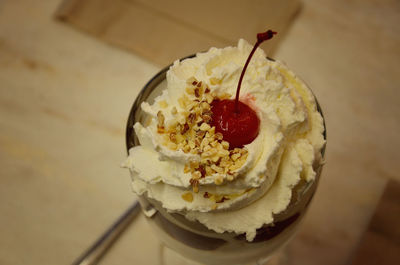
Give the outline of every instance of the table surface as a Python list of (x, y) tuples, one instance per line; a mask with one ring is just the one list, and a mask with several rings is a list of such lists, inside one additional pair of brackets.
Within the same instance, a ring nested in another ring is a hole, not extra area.
[[(160, 68), (140, 57), (108, 45), (55, 20), (53, 14), (60, 0), (25, 1), (19, 0), (3, 0), (0, 4), (0, 223), (2, 234), (0, 241), (0, 264), (69, 264), (87, 247), (128, 207), (135, 197), (131, 192), (129, 173), (118, 166), (125, 158), (124, 132), (126, 120), (132, 103), (140, 89)], [(288, 64), (312, 87), (324, 110), (328, 131), (327, 161), (317, 194), (297, 236), (280, 254), (283, 258), (276, 258), (280, 264), (344, 264), (349, 262), (371, 217), (388, 180), (400, 180), (398, 159), (400, 119), (400, 63), (400, 3), (393, 0), (379, 1), (322, 1), (310, 0), (304, 2), (302, 9), (274, 56)], [(101, 262), (101, 264), (159, 264), (157, 239), (145, 222), (144, 217), (139, 216)]]

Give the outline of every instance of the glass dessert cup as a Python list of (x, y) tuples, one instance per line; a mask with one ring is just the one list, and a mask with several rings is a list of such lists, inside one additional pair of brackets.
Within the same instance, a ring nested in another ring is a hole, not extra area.
[[(171, 249), (192, 260), (208, 264), (262, 264), (275, 252), (289, 241), (294, 235), (300, 223), (306, 212), (317, 187), (323, 165), (316, 162), (313, 166), (316, 173), (315, 180), (310, 182), (301, 181), (293, 188), (291, 201), (286, 210), (274, 216), (274, 222), (258, 229), (255, 239), (251, 242), (247, 241), (245, 235), (225, 232), (221, 234), (213, 231), (196, 221), (190, 221), (180, 214), (168, 212), (162, 207), (160, 203), (149, 198), (145, 195), (139, 196), (140, 203), (149, 223), (163, 243)], [(141, 109), (141, 103), (145, 101), (152, 104), (154, 100), (166, 87), (166, 74), (170, 66), (168, 66), (155, 75), (144, 87), (137, 97), (132, 107), (128, 120), (126, 132), (126, 145), (128, 150), (132, 147), (140, 144), (133, 128), (136, 121), (146, 125), (146, 115)], [(318, 111), (322, 114), (320, 107), (317, 101)], [(323, 158), (325, 148), (321, 150)], [(323, 136), (326, 140), (326, 130)]]

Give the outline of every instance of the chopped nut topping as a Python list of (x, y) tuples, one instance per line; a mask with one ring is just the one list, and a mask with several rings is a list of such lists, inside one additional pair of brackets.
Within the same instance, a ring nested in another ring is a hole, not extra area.
[(211, 108), (210, 104), (205, 101), (202, 101), (200, 105), (203, 110), (209, 110)]
[(218, 173), (222, 174), (223, 173), (223, 169), (222, 168), (215, 165), (211, 165), (211, 168)]
[(205, 123), (209, 124), (210, 122), (211, 124), (212, 118), (212, 117), (208, 115), (202, 115), (201, 117)]
[(209, 131), (207, 130), (211, 129), (210, 125), (206, 123), (202, 123), (200, 127), (200, 130), (203, 131)]
[(199, 190), (198, 185), (199, 185), (199, 181), (196, 179), (191, 179), (190, 182), (191, 186), (192, 184), (193, 192), (198, 193)]
[(176, 134), (177, 133), (170, 133), (169, 137), (170, 139), (173, 143), (177, 143)]
[[(211, 146), (209, 144), (208, 146), (209, 142), (208, 138), (207, 138), (202, 142), (206, 142), (207, 141), (207, 145), (204, 146), (203, 151), (205, 152), (209, 152), (207, 151), (211, 150)], [(205, 156), (210, 156), (203, 153), (202, 155)]]
[(181, 130), (181, 134), (185, 134), (189, 129), (189, 125), (186, 123), (185, 123), (182, 128)]
[(191, 149), (194, 149), (196, 146), (195, 142), (193, 140), (189, 140), (191, 141), (188, 141), (188, 144)]
[(235, 161), (242, 155), (239, 153), (235, 153), (231, 155), (232, 160)]
[(217, 200), (216, 199), (216, 203), (222, 203), (226, 200), (229, 200), (229, 198), (224, 196), (221, 196), (223, 197)]
[(221, 157), (225, 157), (230, 155), (228, 154), (230, 154), (228, 150), (227, 150), (221, 149), (223, 150), (219, 150), (218, 153)]
[(200, 179), (202, 175), (200, 171), (194, 171), (192, 174), (192, 179)]
[(218, 175), (215, 179), (215, 184), (219, 185), (223, 183), (223, 177), (220, 175)]
[(224, 149), (228, 150), (229, 148), (229, 142), (225, 141), (222, 141), (221, 144)]
[(197, 168), (199, 166), (199, 162), (195, 161), (190, 161), (192, 162), (189, 162), (190, 167), (193, 168)]
[(160, 127), (164, 127), (164, 123), (165, 119), (164, 114), (163, 116), (162, 111), (158, 111), (157, 116), (158, 122), (158, 126)]
[[(248, 154), (246, 149), (242, 148), (229, 149), (229, 143), (223, 140), (223, 135), (219, 132), (215, 132), (215, 127), (211, 126), (213, 113), (212, 113), (210, 104), (215, 100), (221, 100), (232, 96), (226, 93), (222, 93), (217, 96), (216, 92), (211, 92), (210, 88), (206, 84), (193, 77), (187, 79), (185, 93), (178, 100), (180, 111), (174, 105), (170, 111), (172, 115), (166, 124), (165, 117), (161, 110), (157, 114), (157, 132), (163, 135), (164, 145), (172, 150), (178, 150), (188, 154), (199, 155), (199, 162), (188, 162), (182, 172), (191, 174), (190, 183), (195, 193), (199, 192), (199, 183), (202, 178), (211, 177), (214, 179), (214, 183), (218, 185), (222, 184), (224, 180), (233, 181), (238, 175), (237, 170), (243, 166), (246, 161)], [(160, 107), (167, 108), (166, 102), (160, 101)], [(192, 193), (188, 193), (184, 197), (193, 199)], [(221, 82), (221, 80), (213, 80), (216, 82)]]
[(188, 202), (192, 202), (193, 200), (193, 194), (190, 192), (186, 192), (188, 193), (185, 193), (181, 195), (182, 199), (183, 199)]
[(187, 145), (183, 147), (183, 152), (186, 153), (190, 152), (190, 147), (191, 146)]
[[(222, 141), (223, 140), (223, 136), (222, 133), (218, 132), (215, 134), (215, 135), (217, 139), (217, 140)], [(229, 146), (229, 143), (225, 141), (224, 142), (228, 143)]]
[(216, 172), (215, 171), (214, 172), (210, 166), (206, 166), (205, 168), (206, 172), (206, 175), (212, 175)]
[(172, 142), (171, 141), (168, 145), (169, 148), (173, 150), (177, 150), (178, 146), (174, 143)]
[(198, 172), (200, 172), (201, 176), (199, 177), (204, 178), (206, 174), (206, 172), (205, 167), (202, 163), (200, 166), (199, 164)]
[(194, 90), (194, 93), (197, 98), (201, 97), (200, 96), (200, 92), (199, 88), (196, 87)]
[(190, 113), (188, 117), (188, 122), (189, 124), (193, 124), (196, 119), (196, 114), (194, 113)]
[(189, 173), (191, 170), (188, 164), (186, 164), (184, 168), (184, 173)]

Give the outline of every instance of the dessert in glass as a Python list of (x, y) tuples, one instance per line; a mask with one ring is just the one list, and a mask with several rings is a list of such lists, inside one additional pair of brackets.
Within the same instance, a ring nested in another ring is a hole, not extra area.
[(324, 122), (321, 110), (311, 90), (291, 71), (283, 63), (267, 58), (263, 50), (251, 46), (244, 40), (239, 40), (237, 47), (216, 48), (179, 60), (162, 70), (147, 83), (136, 99), (128, 119), (126, 140), (129, 155), (124, 165), (130, 170), (133, 190), (138, 195), (144, 213), (160, 239), (169, 247), (187, 258), (207, 264), (250, 264), (269, 257), (272, 253), (284, 245), (294, 234), (315, 192), (322, 167), (326, 139)]

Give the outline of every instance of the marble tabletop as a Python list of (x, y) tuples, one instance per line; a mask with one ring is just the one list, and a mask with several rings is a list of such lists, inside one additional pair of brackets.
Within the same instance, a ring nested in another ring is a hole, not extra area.
[[(132, 103), (140, 88), (161, 68), (134, 54), (112, 47), (55, 20), (53, 16), (60, 0), (25, 1), (19, 0), (2, 0), (0, 4), (0, 215), (0, 264), (69, 264), (101, 234), (136, 198), (131, 194), (129, 173), (119, 167), (126, 155), (124, 137), (125, 123)], [(398, 88), (400, 84), (400, 6), (398, 1), (328, 1), (305, 0), (302, 9), (274, 56), (288, 64), (312, 87), (323, 108), (328, 128), (327, 161), (317, 194), (298, 234), (276, 259), (278, 264), (344, 264), (349, 262), (374, 211), (388, 179), (400, 180), (399, 150), (400, 109)], [(101, 264), (160, 264), (158, 239), (146, 224), (143, 216), (139, 216), (101, 262)]]

